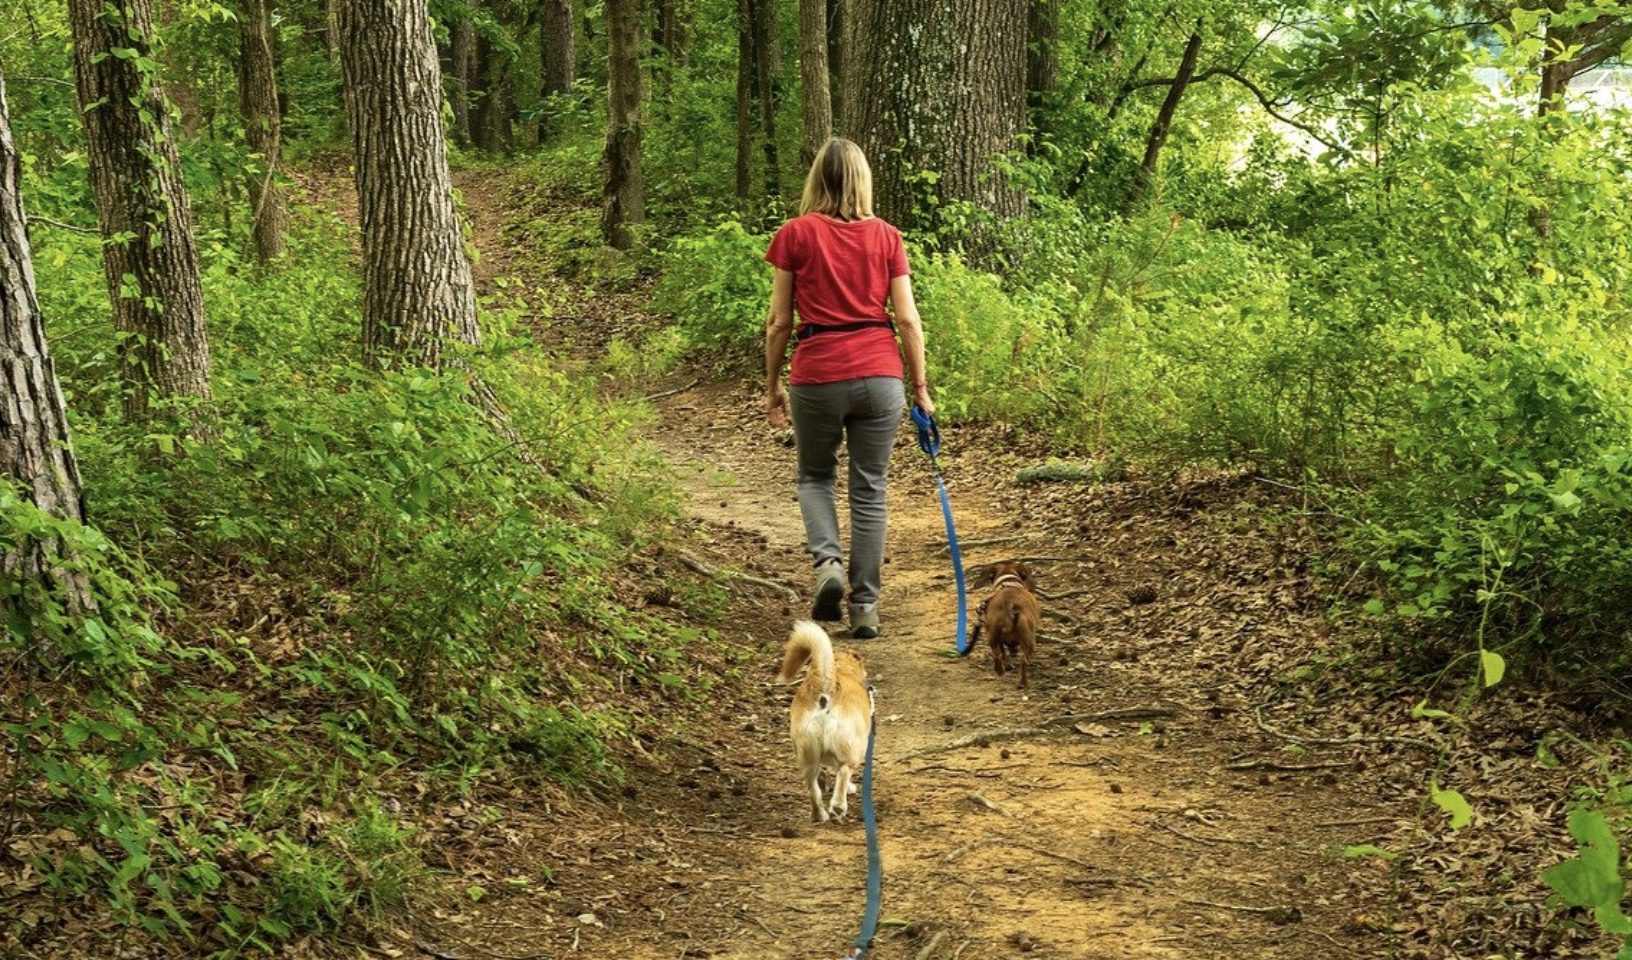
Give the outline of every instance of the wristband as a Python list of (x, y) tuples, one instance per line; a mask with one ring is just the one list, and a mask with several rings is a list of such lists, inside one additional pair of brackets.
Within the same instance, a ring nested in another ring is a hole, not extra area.
[(915, 381), (914, 385), (915, 389), (922, 389), (927, 388), (928, 385), (926, 380), (922, 380), (918, 381)]

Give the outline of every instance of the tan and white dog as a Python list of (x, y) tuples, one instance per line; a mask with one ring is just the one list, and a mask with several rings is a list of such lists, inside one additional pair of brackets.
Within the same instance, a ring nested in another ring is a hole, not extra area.
[[(832, 816), (843, 821), (848, 811), (848, 795), (852, 790), (852, 777), (864, 764), (872, 712), (864, 664), (856, 654), (847, 650), (835, 652), (826, 631), (814, 621), (795, 622), (786, 648), (779, 679), (790, 683), (808, 662), (808, 669), (792, 703), (790, 727), (798, 767), (810, 794), (813, 821), (820, 823)], [(819, 775), (824, 766), (835, 772), (831, 797), (824, 807)]]

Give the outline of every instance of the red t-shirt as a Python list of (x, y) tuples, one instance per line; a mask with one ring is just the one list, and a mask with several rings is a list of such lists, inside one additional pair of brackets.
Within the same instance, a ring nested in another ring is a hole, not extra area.
[[(900, 231), (878, 217), (846, 223), (814, 212), (790, 220), (775, 234), (764, 260), (794, 275), (794, 308), (798, 318), (798, 329), (890, 320), (886, 306), (891, 279), (910, 274)], [(875, 376), (902, 378), (903, 364), (894, 331), (885, 325), (846, 331), (820, 333), (798, 339), (791, 364), (790, 384), (814, 385)]]

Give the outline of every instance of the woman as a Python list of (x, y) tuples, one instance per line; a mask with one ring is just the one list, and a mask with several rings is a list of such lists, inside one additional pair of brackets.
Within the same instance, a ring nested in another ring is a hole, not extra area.
[[(878, 601), (885, 539), (887, 466), (904, 407), (903, 351), (915, 405), (934, 414), (927, 383), (922, 326), (914, 303), (904, 245), (898, 230), (872, 214), (872, 177), (865, 156), (853, 142), (835, 137), (820, 149), (805, 182), (800, 215), (779, 229), (764, 258), (776, 268), (766, 336), (767, 414), (774, 427), (793, 425), (798, 464), (797, 494), (817, 582), (811, 618), (836, 622), (848, 586), (851, 637), (871, 640), (879, 635)], [(834, 493), (838, 445), (847, 443), (851, 536), (848, 572), (844, 568)], [(789, 338), (795, 340), (789, 388), (782, 386), (781, 373)], [(801, 322), (795, 337), (794, 312)]]

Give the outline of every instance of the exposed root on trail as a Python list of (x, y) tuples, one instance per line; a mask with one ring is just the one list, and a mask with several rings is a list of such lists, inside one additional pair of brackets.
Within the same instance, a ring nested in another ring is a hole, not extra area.
[(723, 571), (710, 566), (694, 556), (682, 550), (674, 550), (674, 555), (684, 565), (695, 572), (712, 579), (732, 579), (778, 592), (788, 602), (797, 604), (801, 597), (793, 588), (781, 583), (734, 571)]

